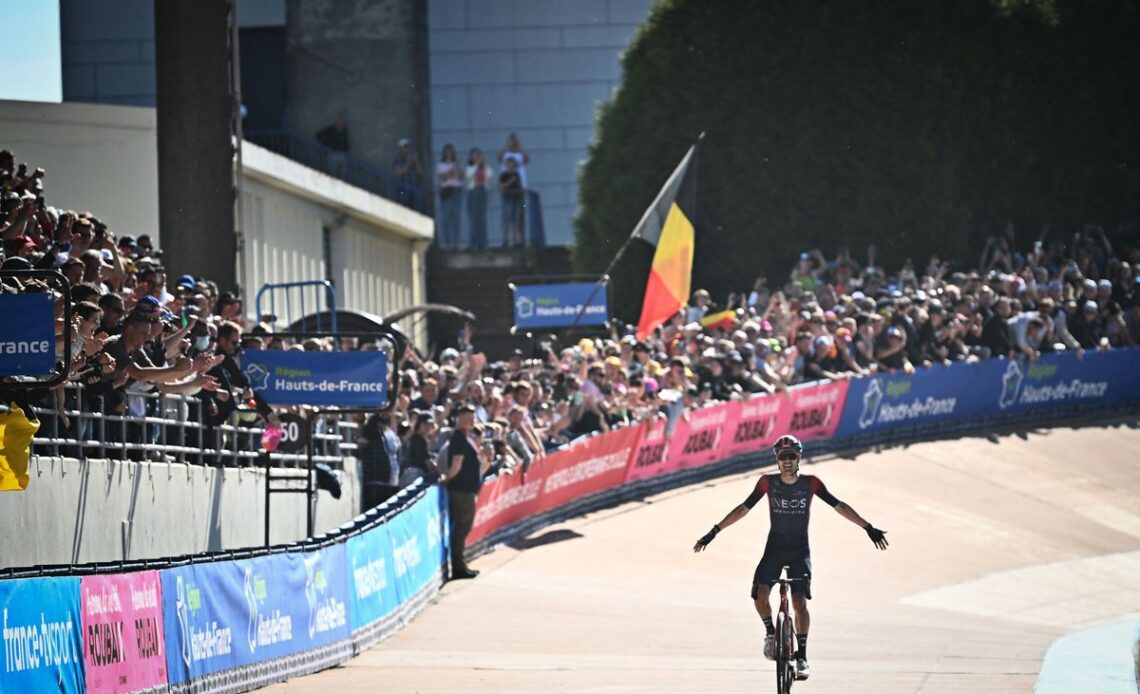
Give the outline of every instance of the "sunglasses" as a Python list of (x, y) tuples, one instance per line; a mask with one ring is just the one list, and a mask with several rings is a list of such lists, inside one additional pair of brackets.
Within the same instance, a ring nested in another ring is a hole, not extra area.
[(777, 460), (781, 462), (793, 462), (798, 460), (799, 456), (793, 453), (789, 454), (781, 454), (777, 456)]

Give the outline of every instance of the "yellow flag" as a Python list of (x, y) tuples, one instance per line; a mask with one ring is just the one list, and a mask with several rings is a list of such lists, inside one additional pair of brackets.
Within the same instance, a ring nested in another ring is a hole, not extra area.
[(29, 482), (28, 469), (31, 442), (40, 425), (39, 421), (31, 421), (15, 403), (10, 403), (9, 413), (0, 413), (0, 491), (17, 491), (26, 489)]

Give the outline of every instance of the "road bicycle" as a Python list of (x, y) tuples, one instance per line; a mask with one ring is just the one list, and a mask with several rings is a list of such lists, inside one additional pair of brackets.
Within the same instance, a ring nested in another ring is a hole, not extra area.
[(779, 609), (775, 616), (775, 640), (774, 657), (776, 668), (777, 694), (788, 694), (791, 690), (793, 682), (796, 681), (796, 667), (797, 643), (793, 617), (789, 608), (788, 588), (792, 582), (803, 582), (805, 578), (784, 578), (782, 574), (777, 580), (779, 587)]

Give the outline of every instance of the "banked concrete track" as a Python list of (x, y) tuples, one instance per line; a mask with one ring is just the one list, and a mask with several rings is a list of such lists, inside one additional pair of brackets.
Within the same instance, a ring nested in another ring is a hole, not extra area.
[[(817, 500), (813, 507), (812, 679), (794, 688), (807, 694), (1032, 692), (1049, 643), (1073, 630), (1140, 617), (1140, 428), (1124, 426), (1043, 430), (1022, 435), (925, 443), (804, 465), (804, 472), (819, 475), (832, 492), (889, 533), (890, 550), (877, 552), (863, 533)], [(759, 470), (667, 493), (546, 528), (514, 548), (502, 548), (474, 562), (483, 573), (477, 580), (447, 584), (436, 601), (403, 631), (339, 668), (271, 687), (271, 692), (496, 692), (774, 692), (774, 668), (759, 657), (762, 627), (747, 594), (767, 529), (766, 513), (759, 507), (698, 556), (690, 550), (695, 540), (750, 491)]]

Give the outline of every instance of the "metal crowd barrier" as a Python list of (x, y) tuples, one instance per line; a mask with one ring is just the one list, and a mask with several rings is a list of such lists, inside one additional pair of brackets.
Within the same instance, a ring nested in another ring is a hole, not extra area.
[[(257, 417), (251, 410), (237, 410), (222, 424), (210, 426), (199, 400), (192, 396), (152, 393), (128, 393), (128, 401), (133, 401), (137, 412), (140, 401), (147, 415), (108, 414), (100, 397), (86, 397), (80, 384), (67, 384), (62, 412), (70, 421), (70, 427), (64, 427), (53, 397), (50, 407), (33, 404), (41, 425), (32, 442), (32, 456), (41, 456), (171, 462), (234, 466), (258, 466), (263, 430), (255, 421), (243, 421), (243, 417)], [(343, 470), (343, 458), (356, 456), (358, 425), (333, 415), (319, 415), (313, 440), (313, 461)], [(305, 467), (308, 461), (304, 453), (274, 453), (274, 461), (285, 467)], [(7, 405), (0, 402), (0, 411), (7, 411)]]

